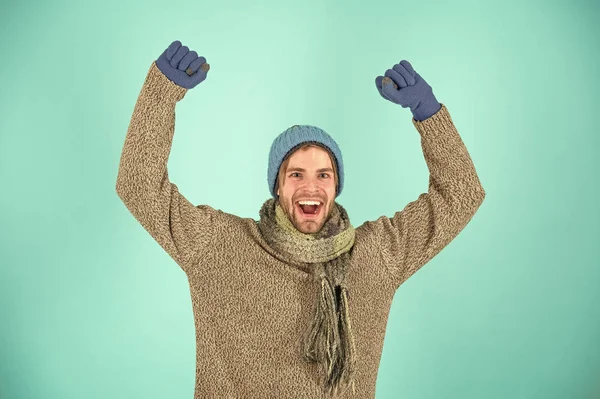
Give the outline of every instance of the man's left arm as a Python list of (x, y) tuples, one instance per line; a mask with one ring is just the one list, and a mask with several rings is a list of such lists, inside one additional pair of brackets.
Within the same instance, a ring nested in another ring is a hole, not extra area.
[(369, 232), (374, 245), (379, 247), (383, 261), (390, 271), (395, 287), (398, 287), (445, 247), (460, 233), (472, 218), (483, 201), (485, 193), (470, 156), (445, 106), (436, 100), (430, 86), (415, 72), (407, 61), (402, 61), (376, 80), (377, 88), (385, 99), (410, 108), (413, 114), (413, 123), (420, 135), (423, 154), (429, 170), (429, 183), (428, 192), (422, 194), (390, 218), (383, 216), (372, 222), (366, 222), (362, 227)]

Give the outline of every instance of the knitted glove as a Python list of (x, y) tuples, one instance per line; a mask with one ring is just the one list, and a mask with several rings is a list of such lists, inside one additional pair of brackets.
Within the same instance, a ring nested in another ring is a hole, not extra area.
[(399, 64), (394, 65), (392, 69), (388, 69), (385, 73), (385, 76), (377, 76), (376, 81), (376, 85), (379, 92), (384, 98), (405, 108), (408, 106), (413, 114), (415, 120), (421, 121), (426, 119), (433, 115), (441, 108), (441, 104), (436, 100), (431, 87), (419, 74), (415, 72), (410, 63), (403, 59)]
[(170, 80), (177, 85), (187, 89), (191, 89), (206, 79), (208, 70), (210, 69), (210, 65), (206, 63), (205, 57), (199, 57), (195, 51), (189, 51), (188, 46), (182, 46), (181, 42), (176, 40), (164, 51), (156, 61), (157, 68)]

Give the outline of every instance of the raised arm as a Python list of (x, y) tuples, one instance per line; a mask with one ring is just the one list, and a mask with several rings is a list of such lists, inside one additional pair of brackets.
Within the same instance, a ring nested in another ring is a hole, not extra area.
[(413, 113), (413, 123), (420, 135), (423, 153), (430, 173), (428, 193), (424, 193), (390, 218), (383, 216), (372, 222), (367, 222), (362, 226), (370, 232), (373, 243), (379, 247), (384, 261), (390, 271), (394, 284), (398, 287), (453, 240), (470, 221), (483, 201), (485, 194), (469, 154), (445, 106), (437, 102), (429, 85), (415, 72), (407, 61), (402, 61), (386, 73), (386, 77), (379, 77), (376, 81), (377, 87), (384, 98), (411, 109)]
[(117, 193), (131, 213), (168, 254), (188, 273), (202, 249), (210, 243), (213, 221), (218, 212), (208, 206), (194, 206), (180, 193), (176, 185), (170, 182), (168, 175), (167, 164), (175, 128), (175, 107), (177, 102), (183, 98), (188, 90), (204, 80), (208, 70), (207, 61), (175, 40), (151, 66), (136, 103), (127, 133), (120, 161), (116, 186)]

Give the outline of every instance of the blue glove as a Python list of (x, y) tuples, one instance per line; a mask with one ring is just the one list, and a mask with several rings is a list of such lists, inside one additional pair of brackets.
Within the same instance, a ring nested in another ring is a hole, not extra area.
[(191, 89), (206, 79), (208, 70), (210, 69), (210, 65), (206, 63), (205, 57), (199, 57), (195, 51), (189, 51), (188, 46), (182, 46), (181, 42), (176, 40), (166, 49), (156, 61), (157, 68), (170, 80), (177, 85), (187, 89)]
[(376, 85), (379, 92), (384, 98), (405, 108), (409, 107), (413, 115), (415, 120), (422, 121), (437, 113), (442, 105), (436, 100), (431, 87), (419, 74), (415, 72), (410, 63), (403, 59), (399, 64), (394, 65), (392, 69), (388, 69), (385, 73), (385, 76), (377, 76), (376, 81)]

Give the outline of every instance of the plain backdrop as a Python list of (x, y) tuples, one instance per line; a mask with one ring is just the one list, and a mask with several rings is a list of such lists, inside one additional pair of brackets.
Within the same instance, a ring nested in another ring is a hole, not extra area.
[(342, 149), (346, 172), (344, 193), (336, 200), (347, 208), (354, 226), (383, 215), (391, 216), (428, 189), (428, 172), (410, 111), (379, 97), (374, 78), (403, 59), (409, 60), (448, 108), (475, 164), (488, 197), (470, 223), (450, 245), (399, 288), (391, 310), (377, 384), (377, 398), (434, 399), (600, 398), (600, 284), (598, 172), (599, 6), (593, 1), (372, 1), (191, 1), (2, 1), (0, 16), (0, 399), (192, 398), (195, 372), (195, 335), (186, 275), (130, 214), (115, 192), (119, 159), (133, 108), (151, 63), (176, 39), (207, 58), (212, 67), (206, 80), (177, 104), (176, 131), (169, 163), (169, 176), (190, 201), (256, 220), (261, 204), (269, 198), (266, 176), (269, 146), (279, 133), (293, 124), (314, 124), (331, 133)]

